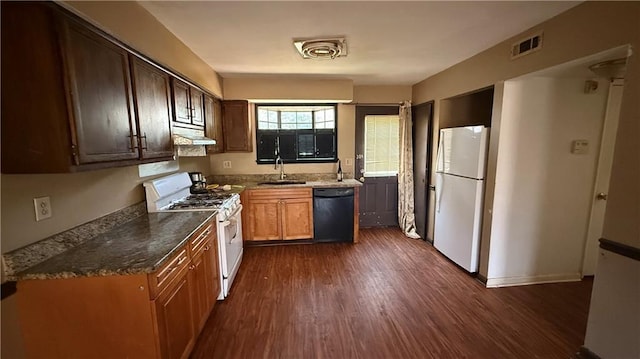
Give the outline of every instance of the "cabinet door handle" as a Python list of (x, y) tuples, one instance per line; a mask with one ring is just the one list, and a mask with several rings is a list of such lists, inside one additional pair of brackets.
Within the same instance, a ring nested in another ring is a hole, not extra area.
[(142, 146), (142, 150), (147, 150), (148, 148), (146, 132), (145, 133), (144, 131), (143, 136), (140, 136), (141, 144), (144, 143)]
[(189, 266), (188, 269), (191, 270), (195, 269), (195, 264), (194, 266), (193, 264)]
[(201, 241), (201, 239), (207, 237), (211, 232), (211, 226), (209, 226), (204, 232), (199, 235), (196, 239), (191, 242), (193, 243), (197, 243)]
[(208, 246), (205, 246), (204, 251), (209, 251), (210, 249), (210, 245), (206, 245)]
[(176, 269), (187, 259), (186, 255), (185, 257), (181, 257), (176, 264), (172, 268), (171, 266), (170, 272)]
[(130, 151), (134, 151), (136, 147), (134, 144), (134, 137), (137, 137), (137, 135), (130, 134), (126, 137), (129, 138), (129, 149)]

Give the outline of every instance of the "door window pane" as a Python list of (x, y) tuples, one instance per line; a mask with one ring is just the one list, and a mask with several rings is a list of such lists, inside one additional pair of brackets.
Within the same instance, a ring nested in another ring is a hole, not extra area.
[(365, 117), (365, 161), (364, 165), (365, 175), (372, 176), (391, 176), (398, 173), (399, 165), (399, 115), (370, 115)]

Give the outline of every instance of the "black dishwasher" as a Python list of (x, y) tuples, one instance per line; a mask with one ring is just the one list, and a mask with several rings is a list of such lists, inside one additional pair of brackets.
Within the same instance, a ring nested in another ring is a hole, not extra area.
[(354, 188), (317, 188), (313, 190), (314, 242), (353, 242), (354, 220)]

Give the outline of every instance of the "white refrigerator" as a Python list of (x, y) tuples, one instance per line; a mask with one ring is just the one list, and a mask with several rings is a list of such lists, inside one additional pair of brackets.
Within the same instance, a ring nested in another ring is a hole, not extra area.
[(488, 139), (488, 128), (481, 126), (468, 126), (470, 127), (448, 128), (440, 131), (436, 171), (436, 193), (434, 239), (434, 246), (443, 254), (468, 272), (473, 273), (478, 271), (478, 263), (483, 201), (485, 168)]

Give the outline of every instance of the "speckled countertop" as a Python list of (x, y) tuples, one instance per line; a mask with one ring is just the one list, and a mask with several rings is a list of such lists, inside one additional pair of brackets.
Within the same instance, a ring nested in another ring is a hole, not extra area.
[(85, 242), (16, 274), (16, 280), (66, 278), (82, 276), (97, 276), (131, 274), (150, 273), (157, 269), (160, 265), (185, 244), (188, 237), (208, 220), (214, 216), (216, 212), (212, 211), (191, 211), (187, 212), (153, 213), (143, 215), (131, 220)]
[(263, 189), (300, 187), (325, 188), (334, 188), (353, 187), (357, 187), (362, 186), (362, 183), (354, 179), (346, 179), (340, 182), (335, 180), (325, 181), (307, 181), (303, 184), (287, 184), (283, 185), (263, 184), (259, 184), (259, 182), (244, 182), (240, 184), (246, 188), (253, 189), (258, 189), (265, 188)]
[(322, 174), (295, 174), (287, 175), (286, 180), (297, 181), (303, 181), (306, 183), (296, 184), (275, 185), (271, 184), (259, 184), (263, 182), (277, 181), (277, 175), (268, 174), (232, 175), (214, 175), (207, 177), (207, 182), (212, 183), (238, 185), (242, 186), (247, 189), (272, 188), (310, 187), (315, 188), (348, 187), (357, 187), (362, 186), (362, 183), (352, 178), (345, 178), (342, 182), (335, 181), (335, 174), (330, 173), (328, 174), (324, 173)]

